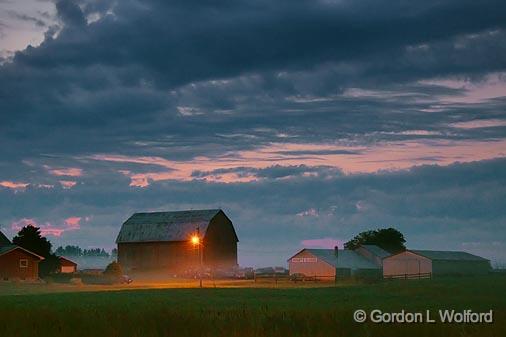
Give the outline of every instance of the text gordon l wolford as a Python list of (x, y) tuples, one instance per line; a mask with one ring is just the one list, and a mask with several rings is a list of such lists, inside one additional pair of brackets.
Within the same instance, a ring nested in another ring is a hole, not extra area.
[(436, 322), (445, 323), (493, 323), (493, 309), (485, 312), (476, 312), (469, 309), (460, 311), (451, 309), (425, 310), (425, 312), (410, 312), (403, 310), (396, 312), (387, 312), (377, 309), (373, 309), (368, 313), (364, 310), (359, 309), (354, 312), (354, 320), (359, 323), (362, 323), (368, 321), (374, 323), (438, 323)]

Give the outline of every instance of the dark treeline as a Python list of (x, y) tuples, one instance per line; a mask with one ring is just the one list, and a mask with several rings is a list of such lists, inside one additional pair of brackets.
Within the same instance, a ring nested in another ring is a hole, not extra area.
[(55, 251), (55, 255), (73, 256), (96, 257), (110, 257), (112, 254), (114, 257), (116, 249), (112, 250), (111, 255), (103, 249), (104, 248), (84, 249), (80, 248), (79, 246), (68, 245), (64, 247), (60, 246)]

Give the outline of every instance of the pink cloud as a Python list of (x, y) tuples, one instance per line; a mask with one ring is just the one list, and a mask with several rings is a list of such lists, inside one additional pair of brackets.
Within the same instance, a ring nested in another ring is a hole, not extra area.
[(48, 166), (44, 166), (48, 171), (51, 175), (58, 176), (64, 176), (77, 177), (82, 176), (83, 172), (83, 170), (79, 168), (52, 168)]
[(482, 128), (491, 127), (506, 126), (506, 120), (494, 119), (481, 119), (479, 120), (475, 120), (450, 124), (450, 126), (463, 129), (469, 129)]
[(28, 183), (24, 183), (9, 181), (0, 181), (0, 186), (6, 188), (8, 188), (14, 190), (24, 190), (30, 184)]
[[(370, 146), (346, 146), (338, 144), (320, 143), (301, 144), (291, 143), (274, 143), (252, 150), (227, 153), (219, 157), (211, 157), (199, 156), (187, 161), (170, 160), (158, 157), (143, 157), (116, 155), (94, 155), (90, 159), (119, 163), (131, 163), (151, 165), (157, 165), (166, 169), (158, 172), (137, 173), (126, 170), (118, 171), (131, 179), (130, 186), (145, 187), (153, 182), (166, 180), (189, 181), (195, 179), (192, 175), (193, 171), (210, 172), (219, 169), (231, 169), (241, 167), (247, 167), (262, 169), (277, 164), (285, 166), (293, 165), (320, 166), (326, 166), (342, 169), (345, 174), (366, 173), (405, 169), (418, 165), (430, 164), (447, 165), (457, 162), (470, 162), (506, 156), (506, 138), (492, 141), (462, 141), (435, 139), (424, 139), (399, 142), (383, 142)], [(230, 183), (255, 181), (259, 179), (254, 173), (248, 174), (241, 174), (224, 170), (225, 173), (213, 174), (205, 177), (206, 181)], [(425, 134), (417, 130), (415, 134)]]
[(74, 181), (62, 180), (60, 180), (59, 182), (64, 189), (69, 189), (73, 187), (78, 183)]
[(40, 228), (40, 231), (43, 236), (51, 235), (50, 236), (60, 237), (64, 232), (69, 231), (76, 230), (80, 229), (80, 223), (81, 217), (70, 217), (65, 219), (61, 225), (54, 225), (49, 222), (44, 222), (42, 223), (32, 218), (23, 218), (12, 222), (10, 226), (12, 231), (16, 233), (24, 227), (30, 225), (32, 225)]
[(343, 249), (344, 245), (344, 241), (342, 240), (325, 237), (327, 238), (314, 239), (310, 239), (301, 241), (302, 246), (306, 248), (325, 248), (329, 249), (333, 248), (337, 246), (341, 249)]
[(70, 217), (66, 219), (65, 220), (64, 222), (68, 227), (78, 229), (80, 228), (80, 222), (82, 218), (80, 217)]

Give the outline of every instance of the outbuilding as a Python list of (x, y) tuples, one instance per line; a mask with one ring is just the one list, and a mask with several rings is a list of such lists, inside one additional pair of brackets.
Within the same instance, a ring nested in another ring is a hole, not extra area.
[(381, 275), (381, 266), (380, 266), (353, 250), (338, 250), (337, 247), (333, 249), (303, 249), (293, 256), (288, 261), (290, 275), (300, 275), (317, 279), (326, 280), (333, 280), (337, 277), (344, 277), (366, 275)]
[(6, 281), (13, 280), (38, 280), (38, 265), (44, 258), (28, 250), (16, 245), (12, 244), (2, 232), (0, 232), (0, 280)]
[(489, 272), (491, 268), (489, 260), (466, 252), (458, 251), (443, 251), (421, 250), (406, 250), (406, 251), (387, 257), (383, 259), (383, 274), (385, 278), (411, 278), (428, 277), (442, 275), (468, 275), (485, 274)]
[(74, 262), (69, 259), (62, 256), (60, 256), (58, 257), (59, 261), (59, 272), (62, 273), (75, 273), (77, 270), (77, 263)]
[(198, 269), (202, 263), (205, 268), (220, 269), (229, 269), (237, 267), (237, 246), (238, 238), (231, 220), (219, 208), (209, 210), (196, 210), (144, 213), (135, 213), (123, 224), (116, 240), (118, 247), (118, 261), (125, 270), (144, 271), (153, 270), (177, 273)]

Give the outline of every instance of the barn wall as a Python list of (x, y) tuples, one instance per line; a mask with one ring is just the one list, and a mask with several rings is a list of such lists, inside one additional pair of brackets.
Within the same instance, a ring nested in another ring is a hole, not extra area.
[(209, 225), (205, 234), (204, 245), (204, 250), (203, 261), (205, 266), (216, 269), (227, 269), (237, 267), (238, 263), (237, 258), (237, 238), (231, 221), (220, 211), (212, 220)]
[(118, 261), (125, 270), (163, 270), (177, 272), (185, 271), (197, 268), (199, 264), (198, 251), (193, 247), (189, 241), (181, 241), (182, 242), (122, 243), (118, 243)]
[[(304, 249), (303, 251), (292, 257), (289, 261), (289, 271), (290, 275), (296, 274), (298, 273), (303, 274), (306, 276), (319, 276), (323, 278), (328, 279), (335, 278), (336, 274), (336, 270), (335, 267), (321, 260), (314, 255)], [(305, 258), (316, 259), (315, 262), (294, 262), (294, 258), (296, 259), (301, 258)]]
[(434, 275), (473, 275), (486, 274), (490, 271), (491, 267), (489, 261), (464, 261), (436, 260), (432, 261)]
[(383, 260), (383, 275), (387, 277), (395, 275), (411, 275), (423, 273), (432, 273), (432, 261), (429, 259), (419, 255), (418, 255), (408, 251), (402, 253), (388, 257)]
[[(28, 253), (20, 249), (16, 249), (5, 254), (0, 256), (0, 280), (9, 279), (34, 280), (38, 279), (38, 267), (39, 259)], [(28, 265), (26, 268), (22, 268), (19, 266), (20, 262), (18, 261), (21, 259), (28, 259)]]

